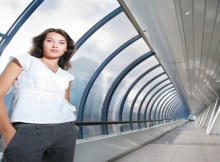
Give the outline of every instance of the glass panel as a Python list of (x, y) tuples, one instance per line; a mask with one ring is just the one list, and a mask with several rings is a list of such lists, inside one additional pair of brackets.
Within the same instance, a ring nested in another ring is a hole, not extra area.
[(172, 119), (172, 118), (174, 114), (174, 112), (181, 104), (178, 96), (172, 103), (171, 105), (170, 103), (168, 114), (168, 119)]
[[(158, 63), (154, 56), (152, 56), (137, 66), (133, 70), (129, 72), (126, 76), (121, 82), (114, 93), (113, 97), (112, 97), (108, 112), (109, 112), (108, 116), (108, 120), (111, 121), (119, 121), (119, 110), (122, 99), (124, 96), (126, 92), (129, 87), (137, 78), (142, 73)], [(126, 105), (123, 110), (123, 121), (127, 121), (129, 120), (129, 116), (130, 104), (126, 103)], [(115, 129), (109, 127), (109, 131), (107, 132), (114, 132)], [(131, 95), (127, 97), (131, 97)], [(131, 100), (130, 98), (130, 102), (131, 104)], [(129, 100), (129, 98), (128, 99), (127, 103)], [(126, 128), (128, 128), (127, 125)], [(135, 89), (134, 90), (135, 92)]]
[(165, 106), (165, 101), (166, 101), (168, 97), (174, 93), (175, 93), (177, 92), (173, 91), (169, 93), (165, 93), (167, 94), (165, 95), (164, 96), (158, 105), (158, 110), (157, 119), (162, 120), (163, 120), (162, 115), (164, 106), (163, 108), (164, 104)]
[(170, 101), (173, 96), (176, 96), (176, 93), (172, 93), (167, 95), (164, 97), (164, 102), (162, 102), (160, 115), (160, 119), (164, 119), (164, 115), (167, 108), (166, 105), (167, 107), (167, 105)]
[(153, 107), (151, 118), (151, 119), (158, 120), (159, 120), (159, 115), (158, 117), (160, 109), (159, 104), (160, 103), (161, 103), (163, 98), (171, 91), (174, 92), (172, 91), (176, 89), (174, 88), (170, 88), (172, 89), (167, 90), (160, 95), (160, 96), (156, 101)]
[[(104, 100), (108, 91), (116, 77), (132, 62), (143, 54), (143, 50), (146, 52), (148, 48), (141, 38), (125, 49), (110, 62), (103, 70), (98, 77), (89, 94), (88, 99), (86, 103), (84, 120), (87, 121), (98, 121), (102, 120), (100, 115)], [(111, 120), (111, 116), (109, 119)], [(142, 46), (142, 48), (139, 47)], [(87, 116), (91, 115), (90, 116), (90, 117)]]
[[(157, 79), (148, 86), (146, 87), (142, 94), (142, 96), (142, 100), (140, 100), (144, 103), (142, 105), (141, 109), (141, 113), (142, 115), (141, 120), (144, 120), (144, 115), (143, 117), (145, 110), (146, 107), (145, 107), (152, 96), (157, 90), (166, 84), (170, 82), (169, 80), (162, 83), (156, 87), (153, 86), (155, 86), (159, 82), (162, 80), (168, 78), (164, 75), (162, 76), (161, 77)], [(146, 95), (147, 94), (149, 90), (152, 90), (152, 91), (150, 92), (151, 93), (146, 96)], [(147, 97), (145, 99), (143, 97), (145, 97), (145, 96)], [(152, 88), (154, 87), (153, 91)], [(142, 101), (143, 100), (144, 99), (144, 100), (145, 101)], [(162, 78), (164, 79), (161, 79)]]
[[(132, 102), (133, 106), (134, 105), (133, 109), (132, 118), (133, 121), (137, 121), (138, 120), (137, 117), (140, 105), (145, 94), (148, 92), (149, 88), (148, 89), (147, 91), (146, 88), (150, 86), (150, 84), (154, 84), (155, 83), (151, 83), (149, 84), (149, 81), (156, 76), (162, 73), (163, 71), (164, 70), (160, 67), (154, 70), (144, 77), (143, 78), (141, 81), (137, 83), (131, 92), (131, 97), (135, 96), (136, 99), (137, 97), (137, 100), (134, 100), (134, 97), (133, 97)], [(162, 79), (160, 79), (163, 75), (153, 81), (154, 82), (159, 82), (157, 81)], [(134, 129), (138, 128), (137, 125), (138, 124), (133, 124)], [(129, 106), (129, 114), (131, 110), (131, 109)], [(143, 91), (139, 91), (142, 89), (144, 88), (144, 90)]]
[(2, 22), (0, 26), (0, 33), (5, 34), (9, 29), (18, 17), (29, 4), (30, 4), (32, 0), (27, 0), (23, 1), (23, 0), (18, 1), (12, 0), (0, 0), (0, 21)]
[[(152, 100), (147, 103), (148, 105), (147, 109), (147, 113), (146, 116), (147, 114), (147, 119), (150, 119), (150, 115), (151, 116), (151, 120), (153, 120), (153, 119), (152, 115), (153, 117), (153, 112), (156, 110), (152, 108), (154, 105), (155, 100), (156, 100), (161, 93), (165, 90), (171, 87), (173, 87), (172, 83), (171, 85), (169, 85), (165, 87), (158, 92), (157, 93), (157, 89), (153, 95), (156, 95), (151, 99)], [(168, 84), (166, 83), (167, 84), (163, 83), (164, 86)], [(162, 88), (162, 86), (159, 88), (158, 89)], [(170, 83), (169, 81), (168, 83)]]
[[(116, 102), (111, 102), (110, 106), (109, 111), (115, 111), (115, 113), (111, 115), (110, 114), (108, 119), (112, 121), (118, 120), (118, 109), (120, 106), (121, 100), (127, 90), (134, 81), (143, 73), (154, 66), (158, 64), (158, 61), (154, 58), (156, 57), (151, 57), (141, 63), (127, 75), (119, 85), (116, 90), (112, 99), (113, 100)], [(130, 107), (133, 100), (134, 94), (132, 94), (127, 98), (126, 102), (127, 106), (126, 104), (127, 112), (124, 107), (123, 112), (124, 117), (123, 120), (125, 121), (129, 120), (128, 114), (126, 115), (125, 116), (125, 112), (129, 113), (130, 108), (129, 110), (128, 108)], [(139, 82), (141, 82), (142, 85), (147, 81), (142, 79), (146, 79), (146, 76), (145, 78), (143, 77)], [(139, 89), (138, 90), (136, 86), (136, 89), (133, 89), (133, 92), (137, 92)], [(148, 77), (147, 79), (149, 79)]]
[[(133, 37), (137, 34), (132, 25), (128, 20), (124, 13), (122, 13), (116, 17), (106, 24), (90, 37), (77, 52), (73, 58), (72, 65), (72, 69), (69, 71), (77, 78), (73, 81), (72, 88), (72, 92), (77, 92), (77, 100), (70, 101), (78, 107), (80, 103), (80, 100), (85, 89), (89, 81), (95, 72), (98, 68), (108, 56), (114, 52), (117, 48)], [(97, 114), (100, 110), (99, 111), (100, 104), (100, 100), (104, 97), (97, 94), (103, 94), (103, 89), (105, 89), (105, 85), (110, 83), (107, 83), (107, 78), (109, 77), (110, 73), (114, 73), (114, 71), (107, 72), (105, 71), (98, 77), (102, 79), (102, 83), (96, 82), (94, 86), (99, 86), (94, 90), (92, 90), (90, 94), (93, 98), (87, 100), (88, 109), (92, 109), (86, 111), (90, 117), (85, 114), (86, 118), (83, 119), (86, 121), (98, 121)], [(90, 116), (92, 112), (94, 116)], [(121, 23), (120, 27), (116, 24), (120, 24)], [(120, 33), (120, 37), (118, 34), (116, 33)], [(99, 105), (97, 108), (96, 105)], [(98, 96), (95, 98), (93, 97)], [(126, 28), (126, 30), (123, 29)], [(102, 89), (99, 88), (102, 87)]]
[[(124, 96), (128, 89), (131, 85), (139, 76), (152, 67), (158, 64), (158, 61), (154, 58), (156, 57), (152, 56), (134, 68), (122, 81), (117, 88), (112, 98), (109, 108), (108, 120), (111, 121), (118, 121), (119, 119), (119, 109), (121, 105), (121, 102)], [(134, 96), (131, 92), (130, 94), (127, 98), (125, 104), (123, 108), (123, 116), (122, 120), (124, 121), (128, 121), (129, 119), (129, 114), (131, 105), (134, 98)], [(110, 128), (109, 126), (109, 132), (114, 132), (115, 128)], [(138, 81), (142, 83), (146, 82), (147, 81), (142, 79)], [(135, 89), (135, 87), (131, 90), (133, 91), (137, 91), (140, 89)], [(128, 127), (126, 126), (124, 130), (124, 131), (130, 127)]]
[[(87, 138), (92, 137), (95, 135), (93, 134), (97, 134), (96, 131), (99, 132), (101, 131), (101, 126), (97, 125), (93, 126), (85, 126), (81, 127), (83, 128), (83, 138)], [(100, 133), (99, 133), (100, 135), (102, 134)]]
[[(171, 82), (169, 81), (169, 80), (162, 83), (152, 90), (144, 100), (142, 105), (140, 105), (141, 111), (140, 120), (144, 120), (145, 114), (146, 108), (147, 110), (147, 105), (150, 99), (155, 92), (166, 84)], [(144, 92), (146, 92), (143, 97), (146, 96), (147, 92), (153, 88), (158, 82), (166, 78), (168, 77), (165, 75), (162, 76), (158, 79), (154, 81), (156, 82), (151, 83), (148, 87), (147, 86)], [(144, 127), (146, 127), (143, 124), (141, 125)], [(146, 120), (149, 120), (149, 118), (146, 118)], [(161, 79), (162, 77), (163, 79)], [(142, 99), (143, 101), (143, 98)], [(147, 117), (147, 114), (146, 115)]]

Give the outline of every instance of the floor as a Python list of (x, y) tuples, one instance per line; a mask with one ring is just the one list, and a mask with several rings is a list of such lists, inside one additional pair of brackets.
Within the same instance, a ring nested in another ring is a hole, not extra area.
[(192, 121), (186, 124), (175, 129), (165, 135), (157, 140), (119, 159), (113, 162), (220, 162), (220, 135), (208, 135), (205, 133), (205, 129), (201, 128)]
[[(193, 122), (188, 122), (188, 123), (173, 130), (162, 137), (151, 143), (119, 159), (113, 162), (220, 162), (220, 135), (206, 135), (205, 129), (201, 128)], [(0, 160), (3, 153), (0, 151)]]

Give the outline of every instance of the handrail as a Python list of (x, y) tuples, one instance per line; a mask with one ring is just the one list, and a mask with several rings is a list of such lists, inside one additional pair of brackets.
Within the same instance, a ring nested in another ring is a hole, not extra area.
[(75, 122), (76, 125), (79, 126), (95, 125), (104, 125), (108, 124), (106, 125), (111, 124), (122, 124), (137, 123), (146, 123), (158, 121), (162, 121), (166, 120), (167, 121), (171, 120), (170, 121), (173, 119), (164, 119), (164, 120), (155, 120), (141, 121), (116, 121), (102, 122)]

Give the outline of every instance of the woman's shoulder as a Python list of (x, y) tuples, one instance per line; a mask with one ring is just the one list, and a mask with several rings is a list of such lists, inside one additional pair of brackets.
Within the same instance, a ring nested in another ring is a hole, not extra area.
[(12, 56), (11, 55), (10, 60), (14, 59), (18, 60), (18, 61), (22, 66), (23, 68), (27, 67), (32, 63), (35, 58), (32, 56), (28, 54), (22, 54), (20, 55)]
[(34, 57), (28, 54), (21, 54), (19, 55), (15, 55), (10, 57), (11, 59), (14, 58), (19, 60), (23, 60), (27, 61), (28, 60), (32, 60), (33, 58)]

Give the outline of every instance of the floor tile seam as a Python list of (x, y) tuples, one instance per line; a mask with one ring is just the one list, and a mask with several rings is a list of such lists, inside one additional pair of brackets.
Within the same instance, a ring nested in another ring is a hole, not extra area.
[[(204, 146), (202, 148), (203, 154), (205, 158), (206, 162), (208, 162), (206, 161), (211, 159), (208, 159), (204, 149), (205, 149)], [(220, 147), (220, 142), (219, 145)]]
[(178, 147), (173, 155), (172, 159), (171, 157), (171, 162), (172, 162), (176, 154), (180, 147), (178, 144)]

